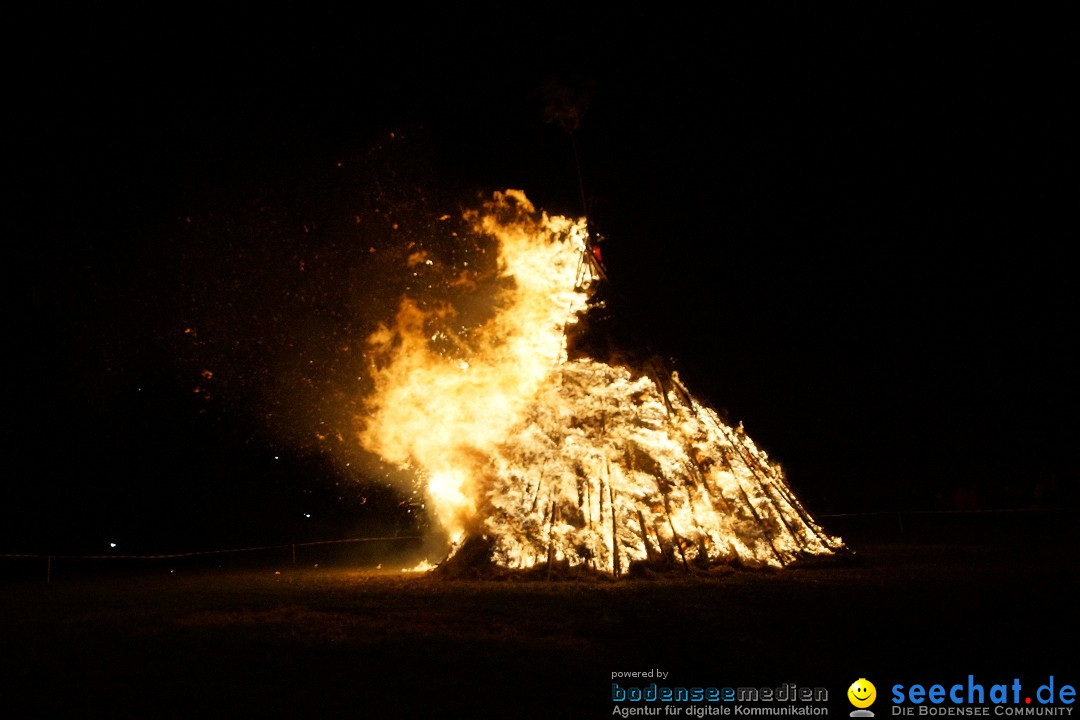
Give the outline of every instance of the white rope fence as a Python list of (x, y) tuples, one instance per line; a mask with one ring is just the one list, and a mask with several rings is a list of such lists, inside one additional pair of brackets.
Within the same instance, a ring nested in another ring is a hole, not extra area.
[(904, 516), (943, 516), (1014, 515), (1035, 515), (1072, 514), (1076, 509), (1069, 508), (990, 508), (973, 510), (892, 510), (849, 513), (837, 513), (816, 515), (818, 519), (824, 520), (838, 518), (875, 517), (895, 517), (898, 529), (901, 535), (905, 534)]
[(395, 536), (361, 537), (258, 546), (238, 548), (155, 554), (58, 554), (36, 553), (0, 553), (0, 559), (46, 559), (46, 583), (51, 582), (53, 560), (159, 560), (189, 558), (195, 557), (247, 553), (290, 548), (292, 564), (296, 563), (296, 547), (303, 547), (353, 543), (384, 542), (423, 539), (417, 535), (393, 535)]
[(1046, 508), (994, 508), (990, 509), (968, 510), (892, 510), (849, 513), (836, 513), (815, 515), (820, 518), (855, 517), (864, 517), (888, 515), (967, 515), (990, 514), (1016, 514), (1039, 513), (1052, 513), (1063, 512), (1063, 510)]
[[(0, 559), (44, 559), (46, 563), (46, 583), (51, 582), (53, 560), (162, 560), (245, 553), (275, 550), (290, 549), (292, 564), (296, 564), (296, 548), (303, 547), (353, 543), (386, 542), (423, 539), (417, 535), (392, 535), (394, 536), (360, 537), (224, 549), (155, 554), (88, 554), (0, 553)], [(1073, 508), (1060, 509), (1040, 508), (1013, 508), (1008, 509), (952, 510), (893, 510), (822, 514), (814, 516), (819, 519), (892, 516), (896, 518), (900, 533), (904, 533), (903, 517), (923, 515), (955, 515), (1024, 514), (1054, 514), (1075, 512)]]

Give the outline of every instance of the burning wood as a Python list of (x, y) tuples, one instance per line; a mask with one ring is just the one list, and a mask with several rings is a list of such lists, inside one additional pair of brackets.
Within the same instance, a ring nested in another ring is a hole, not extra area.
[(403, 300), (394, 328), (382, 328), (371, 337), (376, 392), (368, 401), (369, 417), (359, 436), (364, 446), (390, 461), (413, 468), (425, 482), (426, 505), (449, 536), (448, 561), (516, 569), (563, 565), (620, 576), (637, 563), (668, 563), (688, 568), (735, 563), (753, 566), (783, 566), (803, 556), (828, 554), (843, 548), (840, 540), (821, 531), (795, 497), (781, 470), (739, 428), (728, 427), (712, 409), (695, 401), (677, 376), (656, 362), (641, 368), (567, 355), (567, 330), (577, 322), (600, 275), (584, 222), (538, 213), (521, 192), (507, 190), (469, 218), (475, 230), (499, 241), (500, 274), (506, 279), (495, 316), (449, 352), (433, 350), (431, 342), (453, 320), (453, 308), (423, 311), (409, 299)]

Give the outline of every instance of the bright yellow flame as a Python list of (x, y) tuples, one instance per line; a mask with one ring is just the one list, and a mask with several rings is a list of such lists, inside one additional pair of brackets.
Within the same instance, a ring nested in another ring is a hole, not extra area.
[[(436, 472), (431, 475), (428, 484), (427, 490), (439, 519), (444, 527), (453, 528), (455, 519), (462, 516), (468, 517), (475, 513), (475, 503), (465, 492), (466, 476), (458, 471), (451, 470), (442, 472)], [(462, 531), (455, 528), (450, 540), (455, 543), (461, 540)]]
[(475, 482), (476, 467), (506, 435), (543, 380), (566, 356), (565, 327), (584, 306), (587, 295), (577, 282), (586, 235), (584, 223), (538, 213), (521, 191), (510, 190), (497, 194), (482, 212), (467, 215), (476, 231), (494, 236), (500, 245), (500, 275), (514, 280), (513, 286), (502, 292), (496, 317), (472, 336), (468, 359), (447, 357), (431, 350), (428, 323), (451, 319), (453, 308), (441, 307), (425, 312), (411, 298), (402, 299), (393, 327), (382, 326), (367, 340), (374, 356), (385, 363), (374, 375), (376, 391), (368, 406), (371, 414), (359, 437), (363, 446), (402, 466), (417, 466), (427, 477), (428, 498), (444, 528), (453, 536), (460, 536), (475, 518), (476, 504), (464, 494)]
[(406, 573), (425, 573), (433, 570), (436, 566), (431, 563), (426, 559), (420, 561), (417, 565), (411, 568), (402, 568), (401, 572)]

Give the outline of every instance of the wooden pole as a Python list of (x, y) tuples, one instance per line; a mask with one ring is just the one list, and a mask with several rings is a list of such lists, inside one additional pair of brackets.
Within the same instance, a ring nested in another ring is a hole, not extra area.
[(621, 563), (618, 549), (617, 534), (617, 525), (616, 512), (613, 494), (613, 489), (609, 480), (608, 486), (609, 494), (609, 503), (611, 512), (612, 526), (612, 542), (613, 564), (613, 574), (616, 579), (620, 577), (621, 571)]
[(638, 509), (637, 514), (641, 535), (646, 552), (647, 559), (651, 562), (655, 560), (656, 553), (648, 536), (646, 525), (643, 515), (640, 509)]
[(662, 494), (665, 512), (671, 532), (672, 532), (673, 542), (677, 549), (684, 565), (684, 569), (689, 570), (689, 566), (685, 554), (683, 547), (682, 539), (675, 527), (671, 513), (670, 503), (667, 493)]
[(552, 567), (554, 556), (554, 545), (553, 528), (555, 520), (556, 506), (554, 498), (551, 502), (549, 525), (549, 534), (547, 558), (546, 579), (551, 579)]

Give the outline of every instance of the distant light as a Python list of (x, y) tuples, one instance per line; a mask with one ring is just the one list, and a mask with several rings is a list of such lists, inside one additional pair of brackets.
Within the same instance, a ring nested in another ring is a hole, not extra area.
[(275, 455), (273, 459), (275, 460), (279, 460), (279, 456), (277, 456)]
[(115, 548), (117, 547), (117, 543), (113, 542), (109, 542), (110, 548)]
[(303, 514), (305, 518), (309, 518), (312, 516), (308, 513), (303, 513)]

